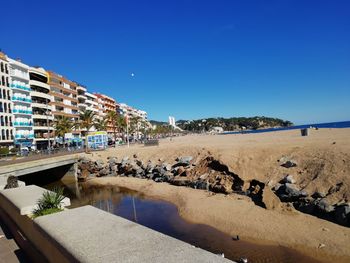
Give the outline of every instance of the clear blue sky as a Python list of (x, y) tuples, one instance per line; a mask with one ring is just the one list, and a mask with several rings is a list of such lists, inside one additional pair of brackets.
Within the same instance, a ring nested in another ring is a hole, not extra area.
[(1, 21), (0, 48), (9, 55), (31, 65), (40, 65), (86, 85), (89, 90), (108, 94), (117, 100), (148, 111), (150, 119), (166, 120), (170, 114), (179, 119), (192, 119), (206, 117), (254, 116), (261, 115), (284, 118), (298, 124), (306, 123), (350, 120), (350, 1), (296, 0), (256, 1), (240, 0), (172, 0), (66, 1), (40, 1), (15, 0), (1, 2)]

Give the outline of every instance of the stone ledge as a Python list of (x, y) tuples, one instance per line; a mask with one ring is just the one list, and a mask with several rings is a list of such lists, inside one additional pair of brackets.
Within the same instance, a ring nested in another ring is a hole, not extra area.
[[(27, 215), (31, 214), (33, 210), (37, 208), (37, 201), (41, 198), (43, 193), (49, 190), (34, 185), (27, 186), (16, 188), (1, 190), (0, 193), (1, 196), (14, 206), (20, 215)], [(62, 207), (70, 206), (70, 199), (66, 197), (62, 202)]]
[[(182, 262), (231, 262), (231, 261), (176, 239), (165, 235), (130, 221), (106, 212), (91, 206), (85, 206), (79, 208), (71, 209), (58, 213), (40, 217), (34, 219), (35, 228), (47, 238), (48, 242), (54, 243), (69, 262), (141, 262), (145, 263), (152, 262), (165, 262), (169, 263)], [(51, 262), (56, 262), (50, 255), (46, 255)]]

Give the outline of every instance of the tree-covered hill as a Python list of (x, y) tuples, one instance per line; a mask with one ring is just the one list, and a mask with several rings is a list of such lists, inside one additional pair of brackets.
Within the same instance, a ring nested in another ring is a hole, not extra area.
[(245, 129), (250, 129), (254, 130), (258, 129), (276, 127), (286, 127), (294, 125), (289, 121), (280, 119), (261, 116), (261, 117), (255, 116), (257, 117), (246, 117), (218, 118), (212, 118), (193, 120), (180, 120), (176, 122), (176, 125), (182, 129), (193, 132), (210, 131), (214, 127), (222, 127), (226, 131), (233, 131)]

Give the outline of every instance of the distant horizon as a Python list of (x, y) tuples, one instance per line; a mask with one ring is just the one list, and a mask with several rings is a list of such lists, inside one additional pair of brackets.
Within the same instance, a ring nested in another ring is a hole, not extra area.
[[(101, 3), (62, 0), (59, 5), (38, 0), (36, 4), (23, 0), (9, 1), (2, 4), (4, 21), (11, 21), (11, 25), (2, 27), (2, 37), (0, 49), (12, 58), (20, 57), (23, 62), (29, 65), (39, 65), (45, 69), (53, 71), (86, 86), (90, 92), (100, 92), (139, 109), (147, 111), (149, 119), (166, 121), (169, 115), (179, 119), (202, 119), (211, 116), (267, 116), (290, 121), (297, 125), (303, 124), (337, 122), (349, 119), (350, 107), (350, 30), (350, 1), (340, 0), (335, 2), (325, 1), (227, 1), (173, 1), (150, 0), (146, 2), (138, 0), (132, 2), (118, 1), (105, 1)], [(13, 13), (5, 10), (16, 10), (16, 16), (24, 19), (13, 19)]]

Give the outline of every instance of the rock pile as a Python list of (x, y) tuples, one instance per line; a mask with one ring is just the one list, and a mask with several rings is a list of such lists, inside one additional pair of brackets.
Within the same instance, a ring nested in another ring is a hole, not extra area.
[[(326, 197), (338, 191), (342, 187), (342, 183), (339, 183), (329, 189), (328, 193), (319, 192), (317, 191), (310, 195), (304, 190), (299, 188), (296, 184), (297, 180), (291, 175), (286, 175), (280, 182), (275, 185), (272, 189), (282, 202), (287, 202), (292, 203), (295, 208), (302, 212), (314, 215), (327, 220), (332, 221), (345, 226), (350, 226), (350, 204), (346, 202), (343, 202), (335, 204), (330, 204)], [(296, 162), (292, 161), (287, 157), (283, 157), (278, 161), (280, 166), (288, 169), (297, 166)]]
[(109, 157), (106, 165), (102, 160), (93, 161), (83, 158), (78, 161), (78, 177), (80, 181), (84, 181), (89, 177), (112, 176), (130, 177), (150, 179), (156, 182), (167, 182), (174, 185), (191, 187), (197, 189), (204, 189), (215, 192), (228, 194), (237, 191), (242, 191), (243, 181), (235, 174), (229, 171), (228, 167), (211, 157), (208, 157), (202, 160), (197, 164), (193, 164), (193, 156), (185, 156), (177, 158), (174, 164), (167, 163), (160, 160), (157, 164), (150, 161), (144, 163), (135, 157), (132, 159), (125, 157), (119, 161), (116, 157)]

